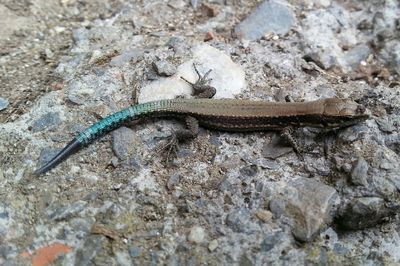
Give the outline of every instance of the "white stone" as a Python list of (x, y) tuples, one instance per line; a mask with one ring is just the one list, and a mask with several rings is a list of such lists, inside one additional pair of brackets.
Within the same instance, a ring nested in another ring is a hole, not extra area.
[(211, 241), (210, 242), (208, 246), (209, 251), (211, 251), (211, 252), (215, 250), (218, 246), (218, 241), (215, 239)]
[(198, 244), (203, 242), (205, 238), (205, 232), (203, 228), (199, 226), (196, 226), (192, 227), (189, 233), (188, 237), (188, 241), (193, 243)]
[(233, 62), (229, 56), (219, 50), (208, 45), (204, 44), (193, 48), (193, 60), (187, 61), (179, 66), (175, 75), (167, 78), (160, 78), (152, 82), (141, 90), (138, 97), (139, 103), (142, 103), (156, 100), (176, 98), (178, 96), (190, 96), (192, 92), (192, 87), (179, 77), (183, 77), (189, 81), (196, 82), (198, 78), (192, 63), (195, 63), (200, 73), (205, 74), (210, 68), (212, 71), (207, 78), (212, 78), (210, 85), (216, 88), (217, 92), (214, 98), (231, 98), (240, 93), (245, 87), (245, 74), (241, 67)]

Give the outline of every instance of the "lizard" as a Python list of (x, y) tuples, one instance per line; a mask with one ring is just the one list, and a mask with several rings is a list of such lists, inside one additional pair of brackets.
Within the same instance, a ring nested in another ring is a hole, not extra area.
[(202, 76), (197, 69), (195, 63), (193, 65), (198, 77), (197, 82), (191, 83), (185, 79), (181, 78), (192, 85), (194, 98), (186, 99), (181, 98), (161, 100), (132, 105), (101, 120), (83, 131), (69, 142), (61, 151), (45, 164), (35, 171), (36, 175), (44, 174), (73, 154), (102, 136), (130, 121), (138, 119), (151, 117), (176, 118), (185, 120), (187, 128), (176, 132), (174, 137), (178, 141), (184, 139), (194, 138), (199, 130), (199, 125), (204, 127), (218, 130), (239, 132), (264, 130), (273, 131), (281, 131), (284, 135), (289, 136), (289, 142), (292, 142), (289, 133), (293, 127), (310, 127), (328, 129), (336, 129), (350, 126), (366, 120), (369, 116), (365, 107), (347, 98), (328, 98), (306, 102), (273, 102), (231, 99), (212, 99), (217, 89), (207, 84), (211, 81), (207, 77), (211, 70)]

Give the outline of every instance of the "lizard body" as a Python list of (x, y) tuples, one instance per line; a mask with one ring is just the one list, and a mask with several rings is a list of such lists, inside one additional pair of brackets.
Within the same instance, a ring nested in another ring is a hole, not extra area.
[(313, 127), (334, 129), (349, 126), (365, 120), (368, 116), (364, 107), (348, 99), (329, 98), (310, 102), (300, 102), (278, 103), (258, 101), (227, 99), (176, 99), (155, 101), (131, 106), (107, 117), (83, 131), (52, 159), (43, 166), (35, 171), (36, 174), (42, 174), (50, 170), (71, 155), (83, 147), (127, 122), (136, 119), (150, 117), (190, 118), (191, 123), (197, 123), (191, 126), (191, 134), (196, 134), (198, 129), (197, 121), (202, 126), (219, 130), (234, 131), (281, 130), (289, 126), (296, 127)]

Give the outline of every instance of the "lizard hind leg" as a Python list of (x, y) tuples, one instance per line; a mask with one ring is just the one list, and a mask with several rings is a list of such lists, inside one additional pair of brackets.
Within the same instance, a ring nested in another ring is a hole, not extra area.
[(197, 136), (199, 129), (199, 125), (197, 119), (191, 116), (187, 116), (185, 119), (186, 127), (188, 128), (175, 131), (173, 131), (171, 135), (167, 138), (164, 144), (157, 148), (157, 153), (163, 153), (166, 155), (166, 159), (167, 163), (170, 159), (173, 152), (174, 153), (174, 157), (176, 157), (180, 142), (191, 140)]

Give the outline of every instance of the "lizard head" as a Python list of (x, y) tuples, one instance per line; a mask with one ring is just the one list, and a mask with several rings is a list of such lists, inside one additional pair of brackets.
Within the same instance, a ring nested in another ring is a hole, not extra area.
[(334, 127), (342, 127), (352, 125), (362, 121), (366, 120), (370, 115), (368, 111), (364, 106), (353, 101), (349, 99), (331, 98), (324, 100), (324, 115), (333, 119), (328, 122), (329, 126)]

